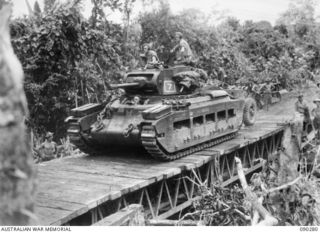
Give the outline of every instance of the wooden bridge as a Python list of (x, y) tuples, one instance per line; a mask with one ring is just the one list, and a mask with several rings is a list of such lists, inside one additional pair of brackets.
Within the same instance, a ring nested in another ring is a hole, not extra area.
[(38, 165), (38, 190), (35, 201), (36, 205), (35, 211), (41, 225), (93, 225), (108, 216), (131, 204), (142, 204), (147, 215), (154, 219), (165, 219), (179, 212), (190, 205), (197, 198), (196, 189), (194, 182), (205, 181), (209, 184), (217, 182), (227, 185), (237, 180), (236, 169), (234, 161), (235, 156), (240, 157), (249, 174), (260, 168), (262, 164), (256, 159), (262, 158), (266, 159), (280, 147), (284, 131), (287, 126), (284, 116), (271, 116), (266, 115), (260, 117), (254, 126), (241, 129), (238, 136), (232, 140), (225, 142), (214, 147), (171, 162), (159, 162), (145, 155), (130, 154), (113, 156), (87, 156), (59, 159), (44, 163)]

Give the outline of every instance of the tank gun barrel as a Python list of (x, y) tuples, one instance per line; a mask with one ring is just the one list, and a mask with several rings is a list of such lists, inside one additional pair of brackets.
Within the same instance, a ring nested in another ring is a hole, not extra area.
[(121, 88), (130, 87), (137, 87), (141, 85), (141, 84), (137, 82), (134, 82), (130, 83), (126, 83), (116, 84), (112, 84), (109, 86), (113, 89)]

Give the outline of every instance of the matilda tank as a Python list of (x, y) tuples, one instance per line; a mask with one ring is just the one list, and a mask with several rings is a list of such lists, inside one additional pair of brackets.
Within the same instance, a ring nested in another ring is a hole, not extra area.
[(205, 149), (232, 138), (236, 135), (242, 124), (249, 125), (254, 124), (255, 119), (256, 105), (253, 99), (236, 99), (226, 91), (212, 87), (201, 87), (201, 74), (193, 68), (186, 66), (178, 66), (169, 68), (139, 70), (126, 73), (123, 84), (110, 85), (112, 89), (121, 89), (123, 94), (115, 95), (104, 103), (97, 104), (91, 103), (72, 109), (71, 114), (66, 120), (68, 126), (67, 133), (71, 142), (77, 146), (83, 151), (89, 154), (107, 149), (121, 149), (144, 148), (149, 155), (159, 160), (167, 161), (174, 160), (198, 151)]

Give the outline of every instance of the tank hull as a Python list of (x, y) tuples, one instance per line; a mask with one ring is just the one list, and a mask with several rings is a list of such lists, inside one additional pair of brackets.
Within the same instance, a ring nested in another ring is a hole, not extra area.
[[(91, 121), (90, 127), (86, 124), (87, 130), (82, 130), (86, 127), (80, 126), (83, 133), (78, 135), (88, 144), (93, 145), (93, 147), (106, 150), (119, 148), (126, 149), (141, 147), (146, 149), (150, 154), (158, 159), (165, 160), (170, 160), (185, 156), (186, 151), (194, 152), (200, 144), (205, 149), (207, 143), (212, 143), (216, 139), (221, 142), (225, 139), (229, 139), (229, 135), (235, 135), (242, 123), (242, 118), (243, 100), (236, 99), (232, 99), (228, 96), (213, 97), (209, 93), (191, 98), (185, 99), (183, 103), (173, 103), (169, 104), (158, 102), (148, 105), (122, 105), (118, 103), (111, 106), (112, 112), (112, 116), (99, 121)], [(77, 122), (81, 122), (85, 122), (83, 118)], [(98, 113), (92, 113), (89, 117), (93, 116)]]
[(104, 119), (102, 122), (103, 126), (99, 129), (93, 126), (90, 135), (93, 141), (100, 146), (107, 147), (115, 147), (120, 148), (119, 147), (133, 147), (142, 146), (140, 138), (141, 129), (140, 125), (143, 120), (142, 115), (141, 117), (141, 112), (134, 110), (125, 110), (122, 112), (118, 112), (114, 113), (111, 119)]

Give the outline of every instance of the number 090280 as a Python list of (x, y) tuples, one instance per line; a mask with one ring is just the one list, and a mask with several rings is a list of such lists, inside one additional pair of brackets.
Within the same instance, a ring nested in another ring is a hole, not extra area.
[(307, 232), (313, 232), (318, 231), (318, 227), (314, 226), (309, 226), (311, 227), (303, 226), (305, 227), (300, 227), (300, 231)]

